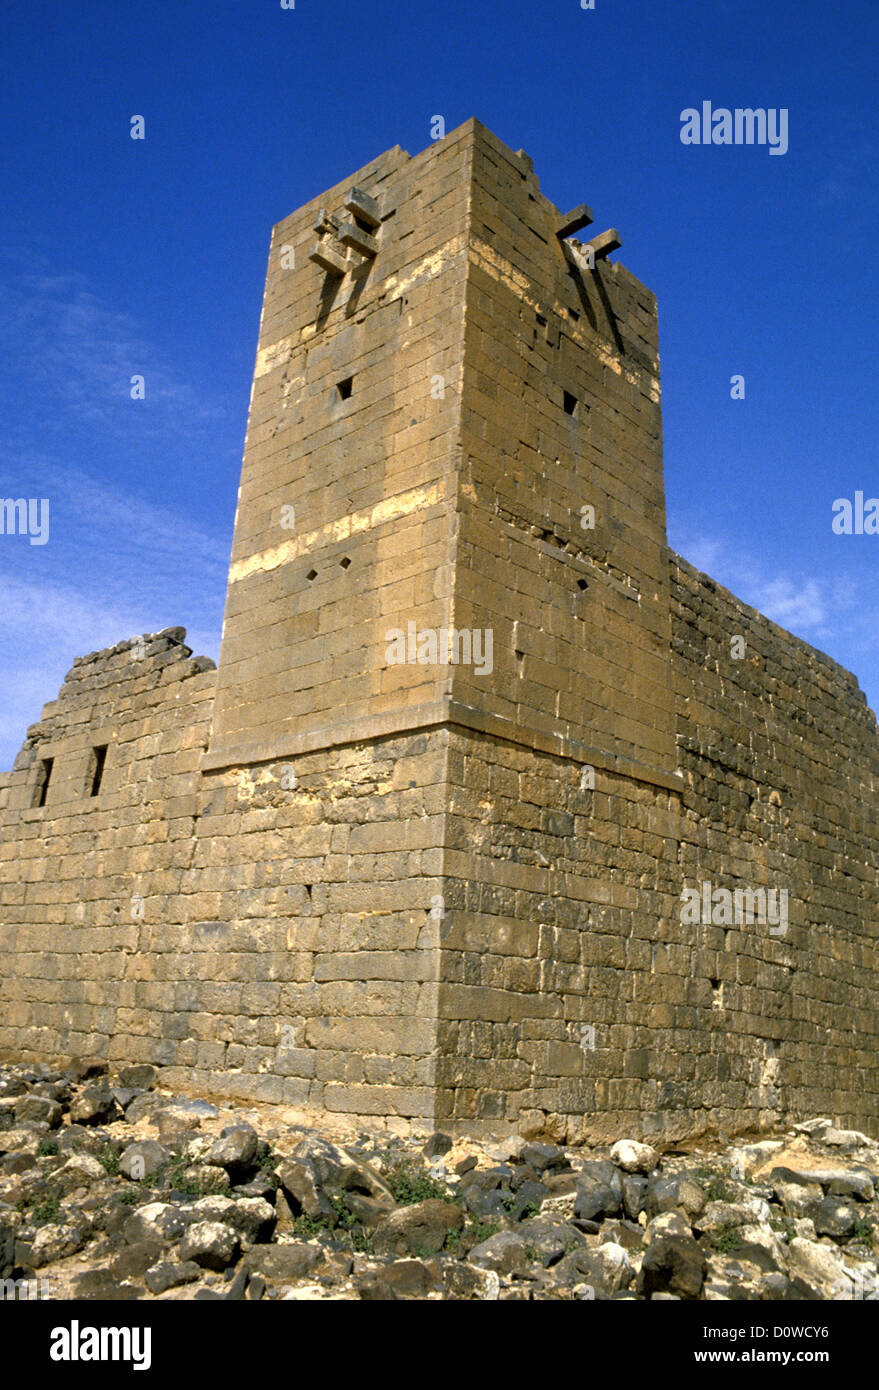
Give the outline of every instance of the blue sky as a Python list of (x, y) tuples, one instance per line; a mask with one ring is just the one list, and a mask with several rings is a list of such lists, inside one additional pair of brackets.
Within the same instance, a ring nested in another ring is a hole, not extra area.
[[(621, 260), (659, 296), (669, 537), (674, 547), (750, 603), (856, 672), (873, 708), (879, 699), (879, 536), (834, 535), (830, 507), (839, 496), (879, 495), (876, 454), (877, 140), (874, 121), (879, 12), (874, 0), (683, 0), (597, 0), (591, 12), (574, 0), (358, 0), (300, 0), (288, 11), (276, 0), (153, 0), (148, 6), (91, 0), (70, 4), (4, 0), (0, 14), (4, 74), (0, 88), (3, 182), (0, 276), (0, 496), (50, 498), (50, 542), (32, 547), (25, 536), (0, 536), (0, 766), (9, 767), (29, 725), (54, 696), (73, 657), (142, 632), (182, 623), (195, 650), (216, 657), (270, 226), (289, 212), (397, 142), (413, 154), (429, 144), (431, 116), (442, 114), (449, 130), (475, 114), (509, 145), (529, 152), (545, 194), (563, 210), (587, 200), (600, 224), (621, 229)], [(787, 108), (790, 149), (682, 145), (680, 112), (709, 99), (714, 107)], [(146, 140), (129, 139), (131, 115), (145, 116)], [(130, 400), (130, 377), (145, 376), (146, 399)], [(730, 399), (730, 377), (745, 376), (745, 400)]]

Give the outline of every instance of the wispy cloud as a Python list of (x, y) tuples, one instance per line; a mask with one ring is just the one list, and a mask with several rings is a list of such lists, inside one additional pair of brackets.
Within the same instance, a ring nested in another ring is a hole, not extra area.
[(832, 637), (838, 633), (840, 624), (858, 610), (858, 597), (851, 585), (837, 576), (806, 577), (784, 569), (771, 569), (763, 559), (747, 552), (740, 544), (733, 545), (722, 539), (703, 534), (684, 542), (680, 553), (692, 564), (722, 584), (744, 602), (757, 609), (774, 622), (811, 642)]
[[(108, 306), (81, 276), (27, 271), (15, 263), (0, 290), (0, 341), (11, 364), (4, 376), (7, 409), (0, 449), (0, 495), (50, 499), (49, 544), (31, 547), (24, 536), (0, 536), (0, 767), (10, 767), (28, 725), (38, 719), (43, 703), (54, 698), (74, 657), (168, 625), (185, 625), (193, 650), (217, 658), (232, 523), (213, 531), (192, 503), (169, 491), (167, 480), (202, 444), (208, 449), (227, 406), (197, 389), (150, 342), (148, 332), (127, 313)], [(155, 409), (137, 414), (128, 394), (129, 377), (136, 372), (144, 373)], [(136, 466), (145, 437), (163, 464), (153, 475)], [(123, 467), (126, 437), (140, 446), (133, 465)]]
[[(127, 434), (135, 420), (131, 412), (137, 409), (136, 426), (139, 437), (167, 437), (184, 425), (188, 437), (217, 427), (218, 415), (229, 417), (226, 405), (182, 378), (174, 363), (168, 361), (133, 315), (105, 302), (82, 274), (22, 269), (15, 255), (0, 285), (0, 342), (7, 350), (6, 386), (14, 390), (16, 377), (26, 379), (31, 391), (37, 389), (45, 405), (41, 421), (44, 431), (56, 432), (66, 422), (101, 429), (102, 434), (115, 429)], [(145, 400), (131, 401), (131, 379), (137, 375), (145, 378)]]

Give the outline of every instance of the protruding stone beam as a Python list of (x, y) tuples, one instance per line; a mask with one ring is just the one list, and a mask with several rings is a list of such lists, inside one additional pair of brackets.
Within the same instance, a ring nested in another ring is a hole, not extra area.
[(329, 234), (334, 236), (338, 234), (339, 226), (339, 221), (338, 217), (330, 214), (326, 208), (322, 208), (319, 213), (312, 228), (319, 237)]
[(381, 221), (379, 207), (377, 201), (357, 187), (352, 187), (349, 191), (344, 204), (345, 209), (354, 217), (358, 218), (372, 228), (378, 227)]
[(308, 259), (329, 273), (338, 276), (343, 276), (349, 267), (348, 259), (335, 251), (330, 245), (325, 242), (317, 241), (312, 247), (309, 253)]
[(594, 220), (594, 216), (589, 206), (584, 203), (575, 208), (565, 216), (561, 225), (557, 228), (556, 235), (563, 240), (592, 224)]
[(346, 222), (339, 228), (339, 240), (346, 246), (352, 248), (365, 257), (374, 257), (378, 251), (378, 243), (375, 237), (364, 231), (353, 222)]
[(332, 275), (343, 276), (349, 267), (347, 255), (336, 249), (333, 243), (339, 241), (339, 221), (325, 209), (321, 209), (313, 228), (318, 238), (309, 253), (308, 259)]
[(621, 247), (622, 243), (617, 229), (611, 228), (600, 234), (584, 244), (584, 250), (591, 250), (593, 260), (605, 259), (607, 255)]

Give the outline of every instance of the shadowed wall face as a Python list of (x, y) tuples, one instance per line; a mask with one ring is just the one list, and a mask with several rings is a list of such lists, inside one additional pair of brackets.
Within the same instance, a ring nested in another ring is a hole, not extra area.
[(582, 742), (595, 751), (632, 758), (668, 774), (674, 771), (673, 704), (667, 663), (670, 640), (655, 297), (621, 266), (599, 260), (594, 271), (582, 269), (571, 248), (556, 235), (564, 218), (542, 195), (527, 157), (517, 157), (482, 129), (474, 145), (462, 430), (459, 540), (456, 561), (455, 619), (458, 626), (494, 629), (494, 679), (463, 666), (455, 670), (454, 698), (507, 720), (524, 737), (529, 730)]

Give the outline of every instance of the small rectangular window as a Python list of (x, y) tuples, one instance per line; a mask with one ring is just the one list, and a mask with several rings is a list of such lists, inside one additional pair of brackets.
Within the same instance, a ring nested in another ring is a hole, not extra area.
[(353, 388), (353, 375), (338, 382), (337, 387), (338, 397), (343, 400), (347, 400), (351, 397)]
[(576, 415), (577, 398), (571, 393), (564, 391), (564, 411), (569, 415)]
[(34, 793), (33, 807), (43, 807), (46, 802), (47, 793), (53, 766), (53, 758), (41, 760), (38, 770)]
[(93, 798), (99, 794), (105, 763), (108, 745), (94, 747), (92, 755), (92, 764), (90, 780), (90, 794)]

